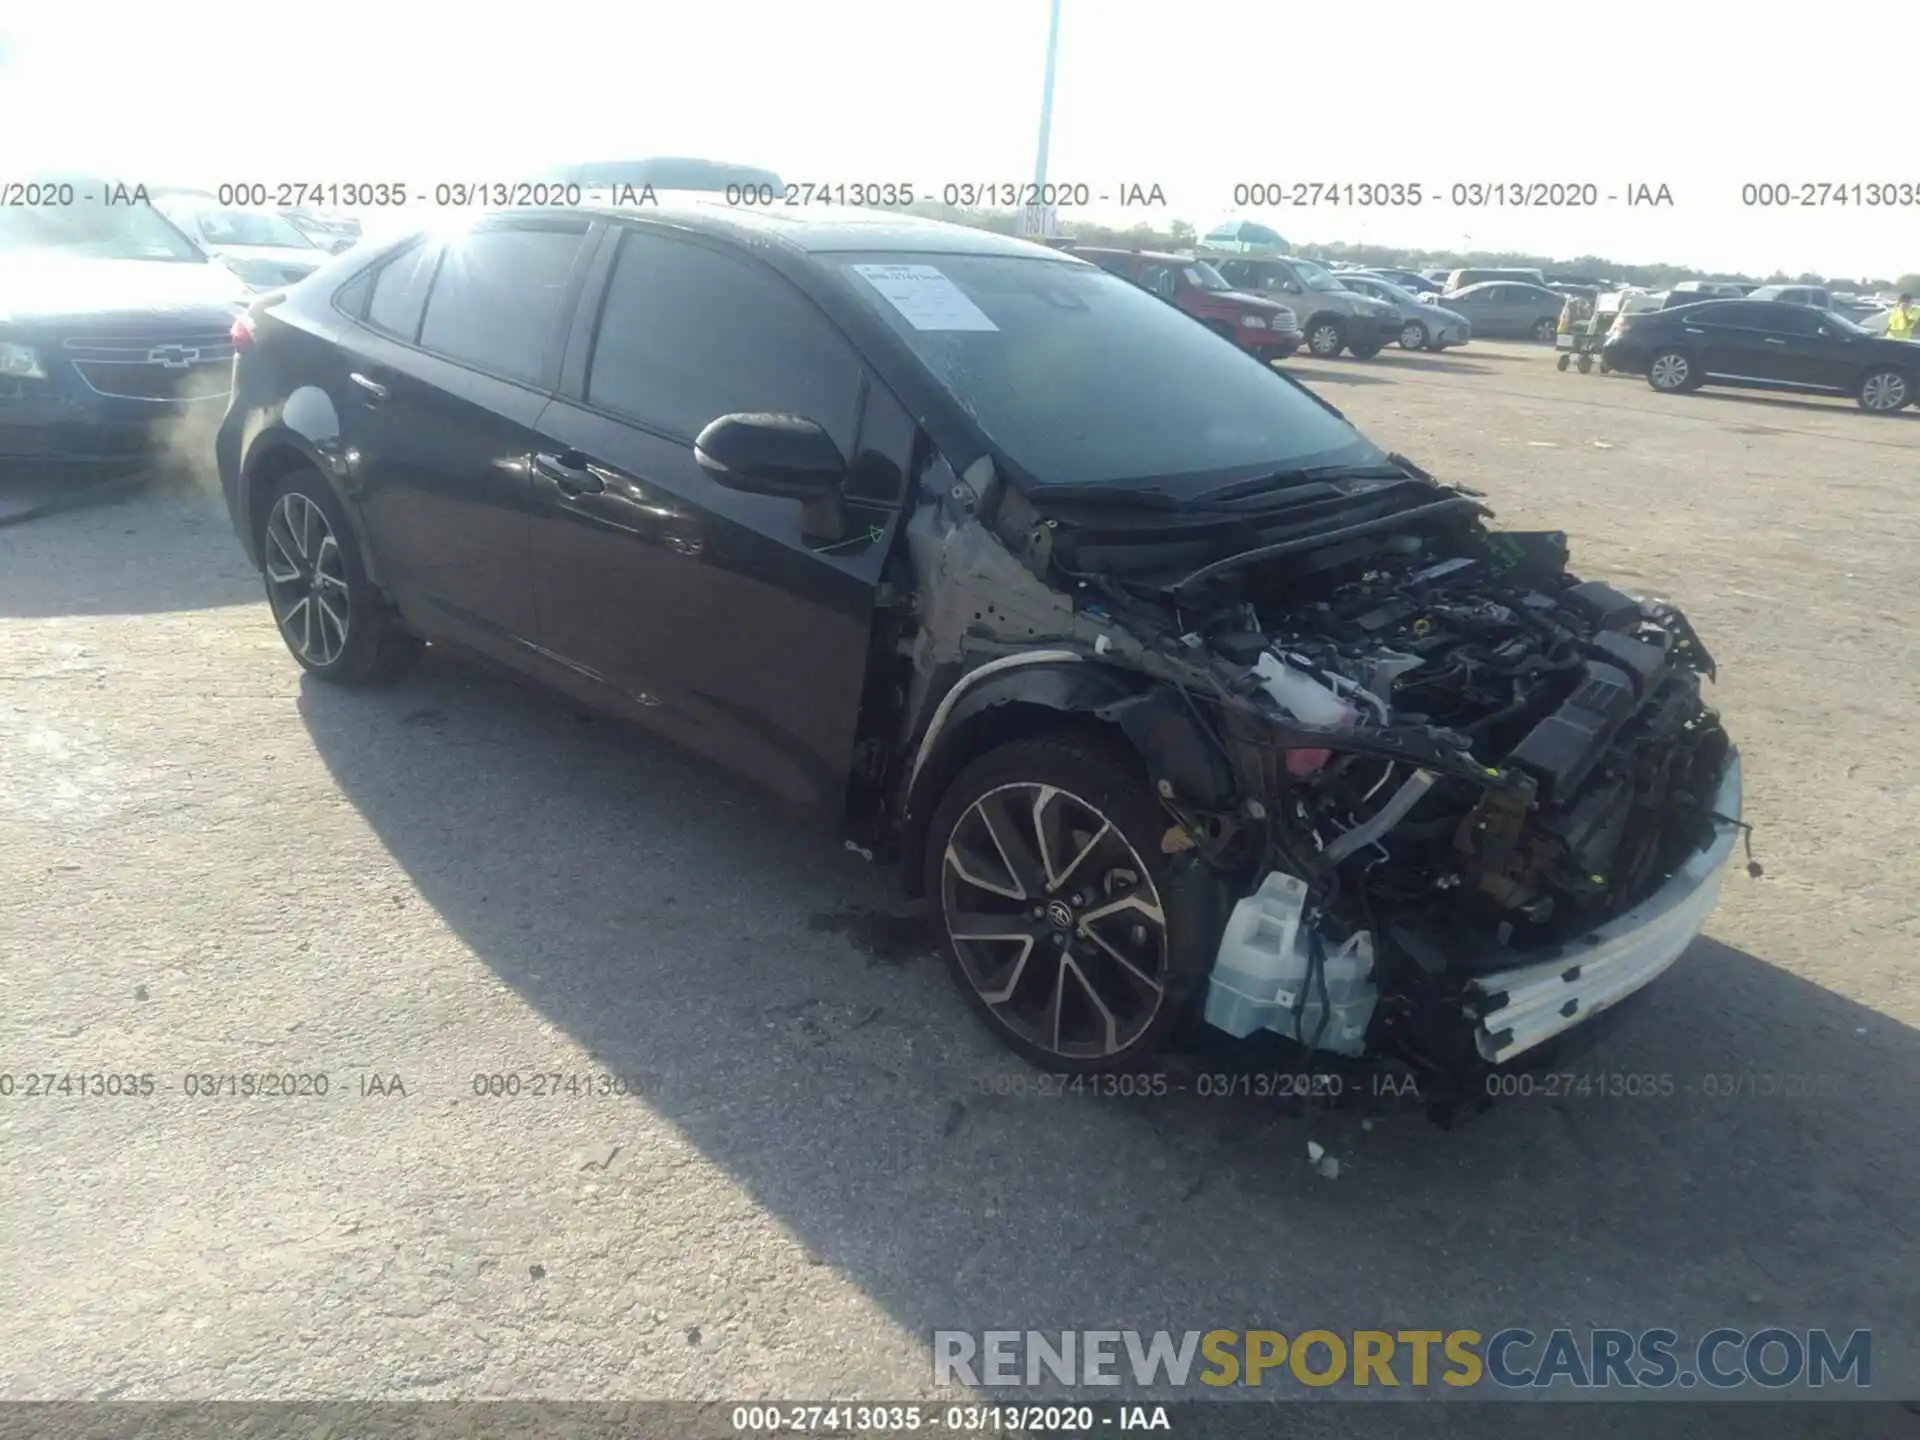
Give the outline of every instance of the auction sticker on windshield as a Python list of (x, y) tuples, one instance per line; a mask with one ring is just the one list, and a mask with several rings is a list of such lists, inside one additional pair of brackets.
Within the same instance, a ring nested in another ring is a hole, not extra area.
[(925, 264), (864, 264), (850, 267), (878, 291), (917, 331), (998, 331), (998, 327), (942, 271)]

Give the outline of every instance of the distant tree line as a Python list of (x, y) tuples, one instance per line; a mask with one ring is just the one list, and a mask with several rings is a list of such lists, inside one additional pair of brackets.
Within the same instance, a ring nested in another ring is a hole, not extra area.
[[(1829, 277), (1809, 272), (1794, 275), (1780, 270), (1764, 276), (1706, 270), (1671, 263), (1625, 264), (1589, 254), (1567, 259), (1515, 251), (1416, 249), (1370, 244), (1331, 243), (1299, 247), (1300, 253), (1325, 261), (1416, 270), (1474, 267), (1534, 267), (1553, 274), (1573, 274), (1662, 290), (1681, 280), (1724, 280), (1752, 284), (1803, 284), (1856, 292), (1895, 290), (1920, 293), (1920, 273), (1907, 273), (1891, 281), (1881, 277)], [(1163, 227), (1143, 223), (1122, 229), (1063, 218), (1061, 228), (1069, 236), (1083, 244), (1145, 249), (1182, 249), (1196, 244), (1196, 227), (1176, 218)], [(1018, 234), (1020, 219), (1018, 211), (966, 209), (925, 202), (908, 207), (911, 213), (1009, 235)]]

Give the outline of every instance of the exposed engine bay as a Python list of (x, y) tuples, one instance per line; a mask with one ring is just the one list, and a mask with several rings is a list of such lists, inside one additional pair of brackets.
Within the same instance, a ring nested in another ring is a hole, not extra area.
[[(1680, 611), (1571, 574), (1563, 535), (1489, 530), (1485, 506), (1404, 463), (1405, 475), (1300, 485), (1263, 505), (1151, 513), (1040, 502), (998, 484), (985, 462), (963, 479), (944, 474), (909, 532), (917, 622), (899, 642), (914, 664), (908, 710), (920, 716), (916, 776), (982, 665), (1092, 665), (1086, 707), (1121, 729), (1145, 759), (1171, 821), (1168, 847), (1191, 851), (1223, 887), (1229, 905), (1206, 1018), (1235, 1035), (1270, 1028), (1311, 1047), (1355, 1055), (1388, 1052), (1445, 1069), (1472, 1057), (1462, 1020), (1487, 1005), (1473, 979), (1553, 954), (1645, 901), (1738, 817), (1716, 816), (1716, 797), (1733, 747), (1701, 690), (1715, 664)], [(978, 688), (1018, 699), (1009, 667)]]

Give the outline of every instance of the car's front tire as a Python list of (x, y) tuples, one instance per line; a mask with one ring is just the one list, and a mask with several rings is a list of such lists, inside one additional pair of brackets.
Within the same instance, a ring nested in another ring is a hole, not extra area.
[(1649, 386), (1660, 393), (1677, 394), (1697, 389), (1703, 378), (1699, 373), (1692, 357), (1684, 350), (1670, 349), (1657, 352), (1650, 358), (1646, 373)]
[(1336, 316), (1322, 316), (1313, 318), (1309, 323), (1306, 332), (1306, 345), (1310, 353), (1317, 358), (1328, 359), (1336, 357), (1346, 345), (1346, 332), (1343, 322)]
[(1907, 373), (1896, 367), (1880, 367), (1864, 375), (1856, 392), (1856, 400), (1861, 408), (1875, 414), (1895, 414), (1912, 401), (1912, 381)]
[(1082, 1073), (1133, 1070), (1150, 1060), (1178, 1029), (1212, 961), (1194, 893), (1177, 881), (1176, 862), (1163, 843), (1174, 822), (1123, 749), (1091, 732), (1062, 731), (1011, 742), (975, 759), (955, 779), (932, 817), (926, 853), (926, 883), (952, 977), (971, 1005), (1001, 1041), (1041, 1069)]
[(1531, 337), (1535, 342), (1550, 344), (1554, 343), (1557, 336), (1558, 323), (1556, 318), (1542, 318), (1531, 328)]
[(366, 574), (351, 522), (333, 491), (317, 473), (303, 467), (284, 476), (265, 494), (259, 549), (270, 608), (283, 639), (297, 662), (316, 678), (343, 685), (379, 685), (397, 679), (417, 656), (420, 642), (407, 632)]
[(1431, 343), (1429, 333), (1422, 321), (1410, 320), (1403, 325), (1398, 343), (1403, 350), (1416, 351), (1427, 349)]

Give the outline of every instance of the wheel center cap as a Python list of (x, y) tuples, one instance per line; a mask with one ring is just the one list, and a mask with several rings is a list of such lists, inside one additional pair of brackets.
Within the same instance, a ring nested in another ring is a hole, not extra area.
[(1072, 908), (1063, 901), (1056, 899), (1049, 902), (1047, 906), (1047, 919), (1055, 929), (1065, 931), (1073, 925), (1074, 916)]

